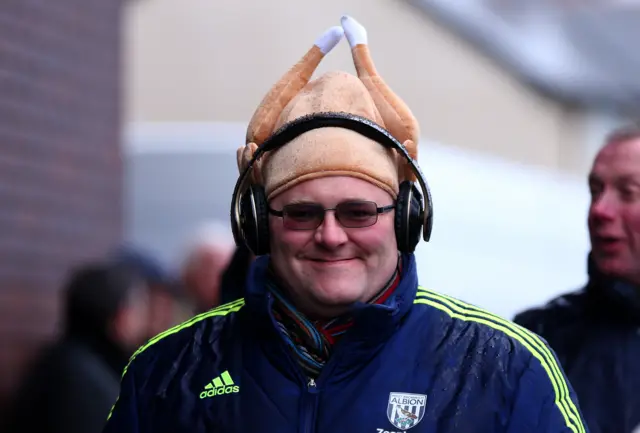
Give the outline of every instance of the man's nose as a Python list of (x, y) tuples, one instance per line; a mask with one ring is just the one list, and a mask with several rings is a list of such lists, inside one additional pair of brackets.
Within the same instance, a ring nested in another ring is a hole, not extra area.
[(349, 239), (344, 229), (335, 216), (335, 212), (331, 211), (327, 211), (322, 223), (316, 230), (314, 238), (316, 242), (323, 245), (328, 248), (335, 248), (345, 243)]
[(598, 221), (605, 221), (614, 219), (617, 211), (618, 201), (612, 193), (606, 192), (594, 199), (591, 204), (589, 213), (591, 219)]

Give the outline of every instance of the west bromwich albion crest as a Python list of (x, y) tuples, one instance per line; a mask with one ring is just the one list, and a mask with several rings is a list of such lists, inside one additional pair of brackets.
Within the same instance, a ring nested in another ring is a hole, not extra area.
[(387, 409), (387, 415), (390, 422), (396, 427), (402, 430), (407, 430), (417, 425), (422, 420), (426, 410), (426, 404), (427, 396), (419, 394), (399, 393), (391, 392)]

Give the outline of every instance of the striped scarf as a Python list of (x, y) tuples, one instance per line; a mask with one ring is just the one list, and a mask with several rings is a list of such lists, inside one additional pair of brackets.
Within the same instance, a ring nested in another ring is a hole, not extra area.
[[(326, 321), (311, 321), (294, 307), (275, 282), (275, 278), (271, 272), (267, 280), (267, 288), (274, 296), (274, 301), (272, 311), (277, 325), (285, 339), (287, 345), (303, 370), (311, 378), (316, 378), (329, 358), (334, 344), (353, 324), (353, 319), (349, 314)], [(393, 292), (400, 280), (400, 265), (385, 287), (368, 303), (373, 304), (383, 304)]]

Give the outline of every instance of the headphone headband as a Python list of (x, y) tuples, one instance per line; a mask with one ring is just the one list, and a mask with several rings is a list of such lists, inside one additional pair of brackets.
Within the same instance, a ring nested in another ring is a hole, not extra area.
[(342, 112), (325, 112), (323, 113), (315, 113), (298, 118), (282, 126), (261, 145), (256, 150), (251, 160), (238, 179), (233, 192), (231, 207), (231, 223), (233, 235), (238, 245), (241, 241), (240, 198), (248, 186), (249, 174), (254, 164), (264, 153), (280, 148), (306, 132), (319, 128), (330, 127), (338, 127), (348, 129), (358, 133), (386, 147), (399, 151), (411, 168), (420, 186), (425, 202), (423, 217), (423, 237), (425, 241), (429, 241), (433, 221), (432, 200), (430, 191), (427, 182), (415, 160), (410, 155), (404, 146), (384, 128), (364, 117)]

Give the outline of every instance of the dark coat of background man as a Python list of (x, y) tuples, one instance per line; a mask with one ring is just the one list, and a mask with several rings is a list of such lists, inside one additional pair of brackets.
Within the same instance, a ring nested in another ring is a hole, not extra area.
[(634, 127), (616, 131), (610, 135), (595, 159), (588, 180), (591, 198), (588, 214), (588, 225), (591, 243), (591, 252), (588, 259), (588, 282), (582, 290), (559, 297), (543, 307), (525, 311), (515, 317), (515, 321), (545, 338), (556, 352), (577, 394), (591, 433), (635, 433), (640, 431), (640, 128)]
[(64, 329), (59, 339), (47, 348), (28, 373), (14, 403), (10, 418), (8, 432), (69, 433), (97, 433), (101, 431), (109, 411), (117, 397), (121, 375), (129, 357), (147, 335), (147, 303), (148, 289), (142, 278), (130, 268), (116, 265), (88, 264), (73, 271), (63, 293)]

